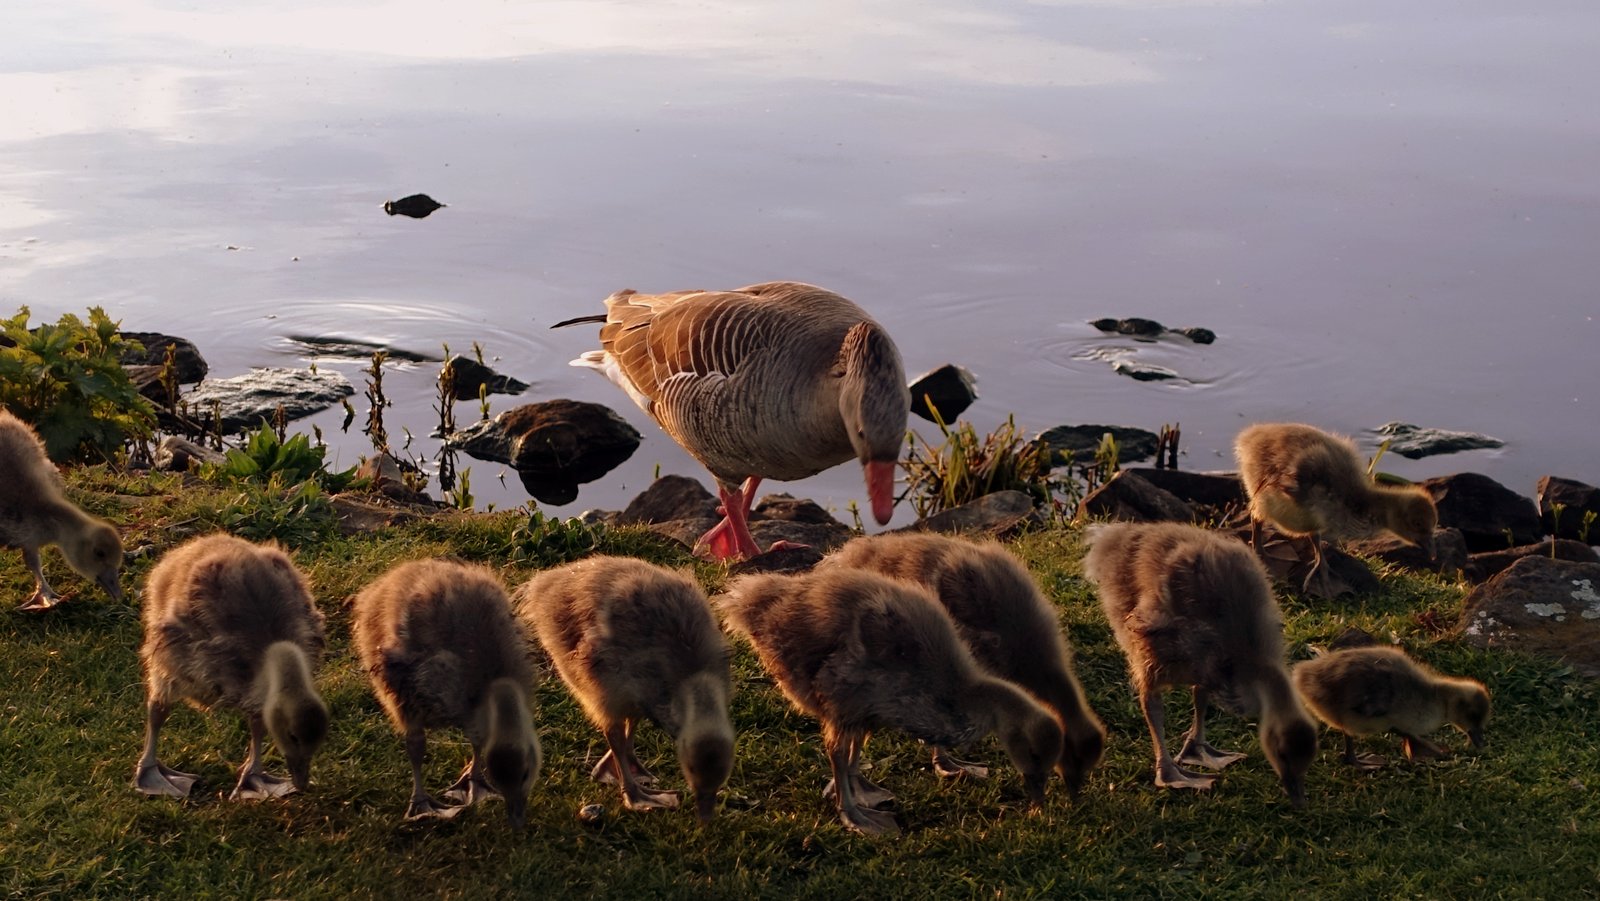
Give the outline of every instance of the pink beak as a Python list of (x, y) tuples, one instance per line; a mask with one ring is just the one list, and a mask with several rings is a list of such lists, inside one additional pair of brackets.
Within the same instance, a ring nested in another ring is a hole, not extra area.
[(872, 461), (864, 465), (868, 494), (874, 518), (878, 524), (885, 525), (891, 519), (895, 503), (894, 496), (894, 486), (897, 464), (893, 461)]

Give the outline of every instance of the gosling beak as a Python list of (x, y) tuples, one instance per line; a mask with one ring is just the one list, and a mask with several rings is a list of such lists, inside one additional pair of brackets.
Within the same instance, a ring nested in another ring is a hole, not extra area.
[(1434, 535), (1430, 534), (1420, 546), (1427, 555), (1427, 561), (1431, 564), (1438, 562), (1438, 554), (1437, 543)]
[(1028, 806), (1031, 811), (1037, 811), (1043, 808), (1045, 801), (1045, 788), (1049, 773), (1025, 775), (1024, 780), (1025, 789), (1028, 799)]
[(894, 506), (894, 487), (897, 464), (895, 461), (868, 461), (864, 466), (868, 494), (874, 518), (879, 525), (886, 525), (891, 519)]
[(1307, 803), (1305, 784), (1303, 776), (1295, 776), (1284, 780), (1284, 786), (1292, 805), (1296, 809), (1303, 809)]
[(285, 759), (292, 783), (297, 790), (304, 792), (309, 789), (309, 779), (310, 761), (309, 757), (301, 759)]
[(1064, 781), (1071, 800), (1076, 801), (1087, 780), (1087, 770), (1074, 766), (1068, 766), (1064, 761), (1058, 765), (1057, 771)]
[(1484, 731), (1481, 727), (1468, 730), (1467, 733), (1469, 740), (1474, 748), (1482, 748), (1486, 742)]
[(518, 795), (505, 795), (507, 818), (512, 829), (519, 831), (525, 827), (526, 823), (527, 797)]
[(112, 600), (119, 602), (123, 600), (123, 592), (120, 582), (120, 570), (102, 571), (97, 577), (96, 581), (105, 591)]
[(713, 820), (716, 802), (716, 792), (698, 792), (695, 797), (696, 805), (696, 813), (701, 826), (707, 825)]

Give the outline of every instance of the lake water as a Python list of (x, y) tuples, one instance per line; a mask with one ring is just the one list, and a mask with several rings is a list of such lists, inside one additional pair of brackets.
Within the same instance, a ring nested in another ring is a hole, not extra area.
[[(892, 0), (870, 3), (429, 0), (193, 3), (158, 0), (61, 0), (4, 5), (0, 28), (0, 309), (30, 304), (38, 320), (100, 304), (129, 329), (166, 331), (196, 340), (219, 376), (312, 360), (289, 335), (338, 335), (430, 353), (480, 344), (499, 369), (536, 385), (519, 401), (568, 396), (613, 405), (646, 435), (636, 457), (560, 511), (619, 506), (660, 471), (705, 475), (609, 382), (565, 363), (596, 343), (593, 327), (547, 330), (625, 286), (651, 292), (788, 279), (815, 282), (857, 300), (896, 336), (910, 375), (953, 361), (977, 373), (982, 398), (965, 417), (985, 431), (1012, 414), (1031, 432), (1061, 423), (1182, 424), (1186, 469), (1228, 468), (1230, 437), (1249, 421), (1294, 419), (1356, 434), (1391, 420), (1491, 433), (1505, 449), (1386, 464), (1410, 478), (1475, 469), (1528, 494), (1545, 472), (1600, 482), (1596, 347), (1600, 345), (1600, 121), (1592, 98), (1600, 77), (1600, 5), (1592, 2), (1221, 2)], [(388, 375), (390, 433), (430, 431), (434, 366), (413, 364)], [(1212, 346), (1107, 339), (1086, 323), (1100, 316), (1140, 316), (1216, 330)], [(838, 508), (865, 493), (854, 464), (788, 487)], [(526, 497), (498, 465), (467, 461), (481, 503), (516, 504)], [(1185, 381), (1140, 383), (1111, 371), (1105, 348), (1177, 370)], [(424, 221), (383, 215), (382, 202), (422, 190), (450, 205)], [(365, 438), (337, 435), (338, 410), (315, 418), (349, 465)], [(358, 385), (361, 362), (322, 359)]]

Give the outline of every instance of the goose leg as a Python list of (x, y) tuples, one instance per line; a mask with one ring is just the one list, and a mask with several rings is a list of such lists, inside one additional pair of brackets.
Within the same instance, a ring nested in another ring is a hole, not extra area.
[(32, 597), (17, 609), (32, 612), (47, 610), (61, 603), (60, 597), (48, 583), (43, 572), (38, 548), (22, 548), (26, 565), (36, 580), (36, 587)]
[(834, 797), (842, 823), (849, 829), (869, 835), (899, 835), (899, 827), (891, 814), (862, 806), (855, 790), (855, 779), (852, 774), (852, 748), (859, 748), (856, 738), (852, 735), (837, 735), (830, 729), (825, 737), (825, 743), (833, 775)]
[(984, 779), (988, 777), (989, 768), (980, 764), (955, 757), (949, 749), (935, 745), (932, 751), (932, 765), (937, 775), (946, 778), (955, 778), (962, 777)]
[(1220, 770), (1245, 758), (1244, 753), (1219, 751), (1205, 740), (1205, 719), (1207, 711), (1207, 694), (1201, 686), (1193, 686), (1194, 710), (1193, 722), (1178, 756), (1180, 762), (1216, 770)]
[(1155, 754), (1155, 783), (1158, 787), (1203, 790), (1210, 789), (1216, 780), (1216, 776), (1196, 774), (1182, 768), (1169, 756), (1164, 743), (1164, 705), (1159, 691), (1143, 687), (1141, 691), (1141, 704), (1153, 742)]
[(1375, 770), (1386, 766), (1388, 761), (1380, 755), (1371, 753), (1357, 754), (1353, 737), (1347, 734), (1344, 738), (1344, 750), (1342, 758), (1346, 763), (1364, 770)]
[(1403, 748), (1408, 760), (1442, 759), (1449, 756), (1448, 750), (1421, 737), (1402, 733), (1403, 739)]
[(676, 808), (679, 804), (679, 795), (675, 792), (663, 791), (657, 793), (636, 780), (632, 767), (628, 765), (630, 761), (636, 762), (632, 745), (631, 732), (629, 723), (625, 720), (609, 725), (604, 732), (611, 749), (613, 766), (616, 778), (621, 787), (625, 807), (631, 810), (643, 810), (657, 808)]
[(185, 798), (198, 780), (196, 776), (170, 769), (159, 762), (156, 751), (159, 732), (170, 712), (170, 706), (152, 698), (148, 703), (147, 731), (143, 753), (136, 767), (134, 786), (140, 793), (150, 796), (162, 796)]
[(761, 480), (752, 475), (738, 488), (727, 488), (719, 483), (718, 488), (724, 519), (702, 536), (695, 549), (697, 553), (703, 551), (710, 554), (714, 560), (733, 562), (755, 556), (762, 552), (748, 531), (748, 512), (754, 496), (754, 492)]
[(289, 780), (268, 775), (261, 769), (260, 748), (265, 731), (264, 721), (260, 715), (249, 716), (250, 737), (247, 758), (241, 769), (238, 782), (229, 800), (260, 800), (284, 797), (298, 791)]
[(433, 818), (449, 819), (458, 814), (464, 807), (440, 804), (427, 794), (424, 788), (422, 771), (425, 754), (426, 732), (420, 728), (408, 729), (405, 739), (406, 748), (411, 765), (413, 777), (413, 791), (404, 819), (411, 820)]

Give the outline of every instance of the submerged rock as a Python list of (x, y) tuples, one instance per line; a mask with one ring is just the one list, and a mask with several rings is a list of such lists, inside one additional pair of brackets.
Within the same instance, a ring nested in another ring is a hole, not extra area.
[[(1544, 475), (1537, 484), (1537, 500), (1545, 532), (1561, 538), (1581, 540), (1591, 544), (1600, 543), (1600, 490), (1593, 486), (1574, 480)], [(1563, 507), (1558, 523), (1555, 516), (1555, 507), (1558, 503)], [(1586, 514), (1594, 514), (1587, 526), (1584, 521)]]
[(529, 494), (543, 503), (563, 505), (576, 499), (578, 485), (596, 480), (629, 458), (639, 445), (641, 435), (612, 409), (595, 403), (559, 399), (517, 407), (463, 429), (447, 440), (449, 445), (478, 459), (509, 464), (516, 470)]
[(1393, 420), (1371, 431), (1381, 439), (1389, 439), (1389, 451), (1411, 459), (1475, 449), (1504, 447), (1504, 442), (1499, 439), (1477, 433), (1422, 427)]
[(247, 374), (223, 379), (205, 379), (183, 398), (198, 416), (208, 416), (214, 404), (220, 404), (222, 431), (230, 433), (259, 427), (262, 423), (271, 421), (279, 404), (283, 405), (287, 418), (293, 420), (316, 413), (354, 394), (354, 388), (346, 377), (336, 371), (258, 367)]
[(473, 358), (457, 354), (448, 359), (440, 376), (441, 380), (448, 379), (451, 392), (456, 400), (477, 400), (480, 396), (480, 390), (490, 394), (503, 394), (510, 395), (521, 394), (529, 388), (529, 384), (508, 376), (503, 375)]
[(1454, 527), (1461, 530), (1468, 550), (1475, 553), (1503, 549), (1537, 542), (1542, 535), (1540, 520), (1533, 501), (1512, 491), (1489, 477), (1475, 473), (1460, 473), (1425, 480), (1420, 483), (1432, 496), (1438, 509), (1438, 524), (1442, 527)]
[(435, 200), (428, 195), (420, 193), (403, 197), (397, 200), (384, 202), (383, 209), (389, 216), (402, 215), (412, 218), (424, 218), (447, 205)]
[(1176, 334), (1187, 338), (1197, 344), (1212, 344), (1217, 337), (1212, 330), (1201, 327), (1186, 327), (1169, 329), (1157, 321), (1136, 317), (1117, 319), (1107, 317), (1091, 321), (1090, 324), (1102, 332), (1126, 335), (1141, 338), (1156, 338), (1168, 334)]
[(954, 421), (978, 396), (975, 387), (975, 378), (971, 372), (962, 367), (952, 364), (945, 364), (922, 375), (912, 381), (909, 386), (912, 400), (911, 412), (928, 421), (936, 421), (928, 406), (930, 400), (942, 420), (947, 424)]
[(1120, 463), (1138, 462), (1152, 457), (1158, 447), (1159, 435), (1139, 428), (1091, 424), (1087, 425), (1062, 425), (1044, 431), (1034, 440), (1046, 443), (1057, 456), (1056, 466), (1068, 462), (1063, 458), (1069, 454), (1077, 461), (1091, 460), (1105, 433), (1110, 433), (1117, 444)]
[(1170, 368), (1148, 363), (1143, 363), (1135, 359), (1124, 357), (1113, 362), (1112, 367), (1115, 372), (1125, 375), (1139, 381), (1155, 381), (1172, 380), (1181, 378), (1178, 372)]
[(165, 363), (168, 346), (173, 348), (176, 380), (178, 384), (193, 384), (201, 381), (209, 374), (209, 366), (194, 343), (184, 338), (153, 332), (124, 331), (119, 334), (125, 339), (139, 342), (144, 347), (143, 351), (135, 351), (125, 347), (119, 358), (124, 367), (154, 367), (157, 375)]
[(375, 352), (383, 351), (388, 360), (418, 363), (443, 361), (441, 357), (421, 352), (409, 350), (363, 339), (337, 336), (287, 335), (285, 339), (305, 352), (313, 355), (353, 361), (369, 361)]
[(1463, 639), (1477, 647), (1520, 651), (1565, 661), (1588, 677), (1600, 677), (1600, 563), (1578, 563), (1528, 555), (1468, 594), (1459, 628)]

